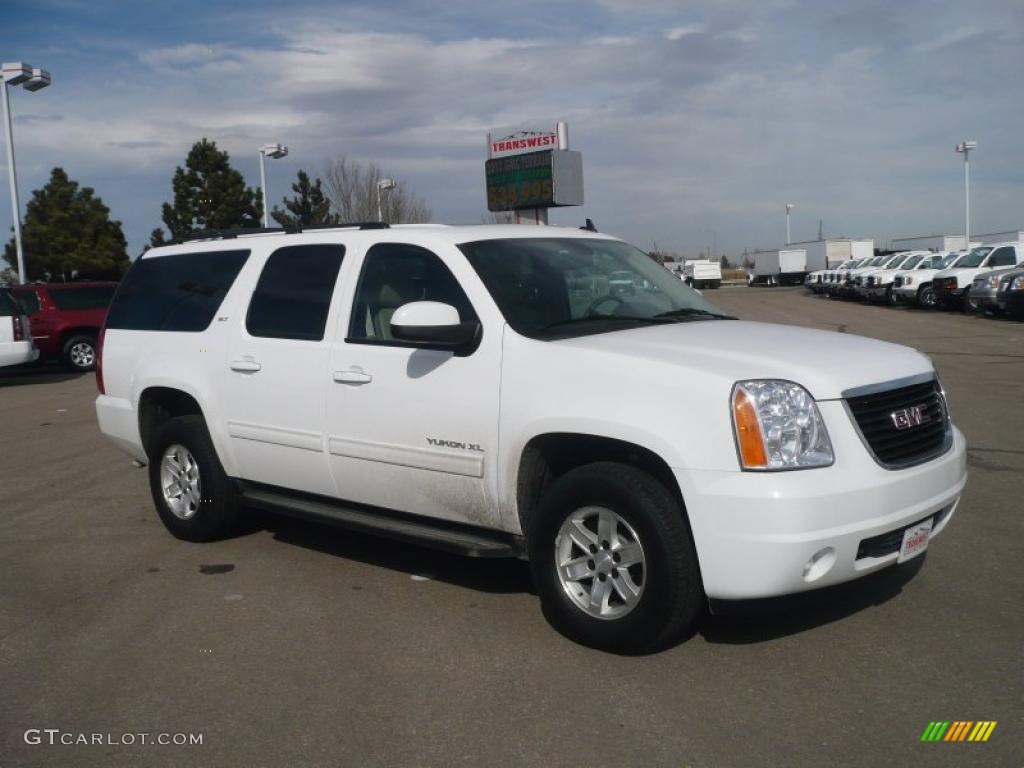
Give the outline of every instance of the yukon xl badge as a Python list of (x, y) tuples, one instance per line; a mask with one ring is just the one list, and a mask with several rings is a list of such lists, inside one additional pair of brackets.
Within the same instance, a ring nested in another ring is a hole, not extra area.
[(478, 444), (427, 437), (426, 439), (429, 445), (436, 447), (440, 447), (461, 450), (465, 450), (477, 452), (484, 452), (483, 448)]
[(920, 404), (893, 412), (890, 416), (894, 425), (897, 430), (905, 430), (926, 423), (929, 419), (926, 410), (926, 405)]

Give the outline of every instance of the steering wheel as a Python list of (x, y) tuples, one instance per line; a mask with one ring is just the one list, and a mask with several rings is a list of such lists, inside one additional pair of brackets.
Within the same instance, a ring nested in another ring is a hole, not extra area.
[(600, 314), (594, 311), (604, 303), (611, 302), (615, 302), (615, 306), (607, 316), (612, 316), (615, 310), (626, 303), (623, 299), (617, 296), (609, 295), (605, 295), (594, 300), (588, 307), (584, 316), (597, 316)]

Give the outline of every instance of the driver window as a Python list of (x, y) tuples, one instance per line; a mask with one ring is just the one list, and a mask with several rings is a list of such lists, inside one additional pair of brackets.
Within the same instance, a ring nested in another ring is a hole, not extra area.
[(379, 244), (372, 247), (365, 256), (352, 310), (348, 340), (382, 343), (392, 342), (391, 318), (397, 309), (407, 303), (418, 301), (436, 301), (454, 306), (458, 311), (461, 322), (477, 321), (477, 317), (468, 299), (454, 276), (437, 255), (421, 247), (403, 244)]

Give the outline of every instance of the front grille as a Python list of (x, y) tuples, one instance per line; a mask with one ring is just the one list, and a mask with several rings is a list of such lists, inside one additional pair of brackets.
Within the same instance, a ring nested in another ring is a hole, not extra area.
[(894, 278), (894, 283), (895, 287), (902, 287), (903, 283), (903, 278), (902, 276), (898, 276)]
[[(888, 469), (897, 469), (925, 462), (948, 449), (949, 421), (938, 381), (934, 380), (871, 394), (846, 398), (846, 402), (865, 442), (879, 463)], [(921, 418), (917, 419), (910, 409), (919, 408)]]
[(935, 290), (942, 291), (957, 291), (957, 282), (956, 278), (941, 278), (933, 281), (933, 286)]
[(900, 528), (872, 537), (863, 540), (859, 543), (856, 556), (857, 560), (868, 557), (879, 558), (899, 551), (906, 530), (932, 518), (932, 530), (936, 529), (941, 523), (949, 511), (948, 507), (932, 515)]

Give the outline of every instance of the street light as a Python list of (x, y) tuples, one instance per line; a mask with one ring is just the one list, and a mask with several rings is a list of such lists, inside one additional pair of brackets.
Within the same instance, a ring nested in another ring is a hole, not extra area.
[(394, 189), (397, 185), (396, 181), (388, 178), (378, 180), (377, 185), (378, 219), (379, 223), (384, 221), (382, 203), (382, 196), (384, 191)]
[(33, 92), (46, 87), (51, 84), (51, 77), (49, 72), (22, 62), (4, 62), (2, 66), (2, 96), (3, 108), (6, 124), (6, 143), (16, 252), (19, 285), (25, 283), (24, 255), (21, 236), (20, 215), (13, 143), (12, 123), (8, 87), (21, 85), (27, 90)]
[(795, 207), (794, 204), (785, 203), (786, 219), (786, 243), (787, 245), (791, 243), (790, 221), (790, 214), (791, 210)]
[(970, 250), (970, 215), (969, 192), (969, 153), (978, 147), (977, 141), (967, 140), (960, 142), (956, 147), (956, 152), (964, 154), (965, 204), (965, 249)]
[(269, 228), (269, 218), (268, 195), (265, 168), (265, 157), (268, 156), (274, 159), (279, 159), (288, 155), (288, 148), (280, 144), (265, 144), (259, 149), (260, 159), (261, 184), (263, 201), (263, 228)]

